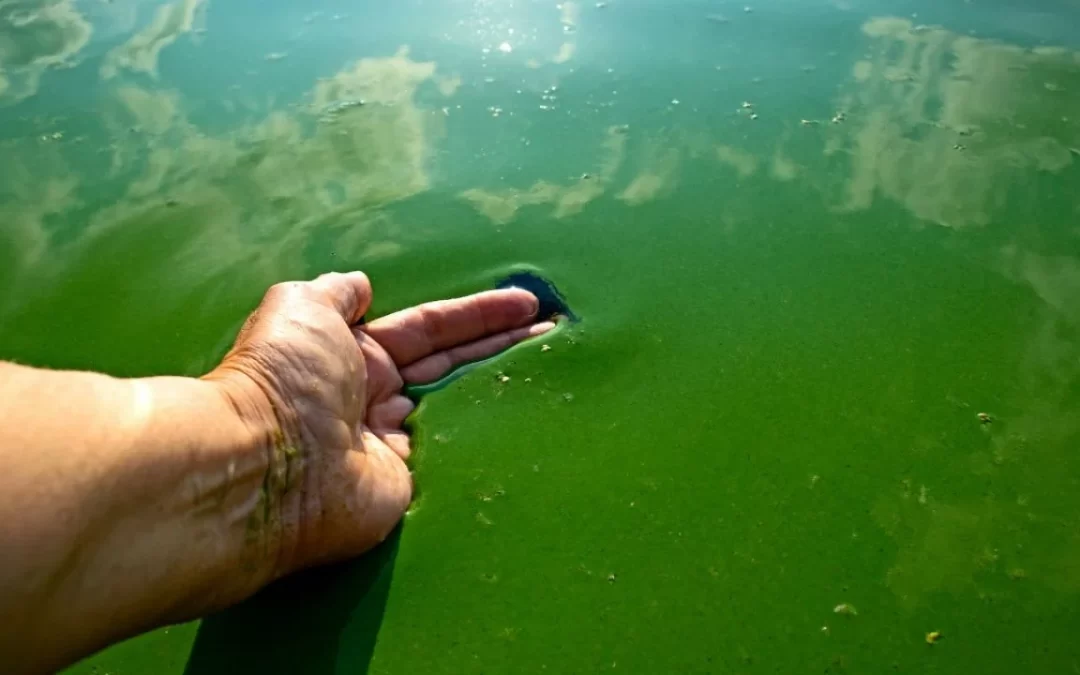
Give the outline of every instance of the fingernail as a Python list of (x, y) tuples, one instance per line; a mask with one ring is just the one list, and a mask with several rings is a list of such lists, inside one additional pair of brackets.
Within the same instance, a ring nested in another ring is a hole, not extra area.
[(535, 324), (531, 327), (529, 332), (531, 336), (537, 336), (545, 333), (555, 328), (557, 323), (550, 321), (546, 321)]
[(532, 304), (530, 312), (530, 316), (535, 316), (538, 314), (540, 306), (540, 301), (538, 297), (534, 294), (530, 292), (531, 302)]

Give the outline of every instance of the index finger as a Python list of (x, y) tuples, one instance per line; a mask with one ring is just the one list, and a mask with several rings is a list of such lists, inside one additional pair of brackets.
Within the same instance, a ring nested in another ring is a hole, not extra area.
[(535, 318), (540, 304), (533, 294), (521, 289), (506, 289), (481, 292), (470, 296), (427, 303), (377, 319), (364, 326), (364, 330), (388, 352), (400, 369), (432, 354), (525, 325)]

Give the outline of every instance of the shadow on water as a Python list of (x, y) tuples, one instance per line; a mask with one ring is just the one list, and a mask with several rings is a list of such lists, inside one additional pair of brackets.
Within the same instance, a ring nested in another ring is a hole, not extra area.
[(341, 669), (356, 673), (368, 672), (387, 601), (400, 534), (400, 527), (378, 548), (359, 559), (334, 566), (310, 570), (278, 582), (240, 605), (205, 619), (200, 627), (185, 670), (185, 675), (203, 675), (245, 672), (330, 674)]

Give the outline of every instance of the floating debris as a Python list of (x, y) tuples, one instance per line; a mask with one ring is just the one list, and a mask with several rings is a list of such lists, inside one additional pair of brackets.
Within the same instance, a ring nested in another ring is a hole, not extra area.
[(496, 377), (496, 378), (500, 383), (505, 384), (510, 382), (511, 378), (503, 373), (499, 372)]
[(846, 616), (857, 616), (858, 613), (854, 606), (848, 603), (842, 603), (833, 608), (834, 613)]
[(990, 424), (994, 421), (992, 416), (990, 414), (983, 412), (977, 413), (977, 418), (981, 424), (986, 425)]
[(597, 9), (603, 9), (607, 7), (609, 3), (605, 2), (598, 2), (594, 4)]
[(616, 133), (621, 134), (625, 134), (629, 132), (630, 128), (629, 124), (616, 125), (611, 129)]
[(832, 117), (831, 122), (833, 124), (837, 124), (841, 123), (846, 120), (846, 115), (843, 111), (839, 111)]
[(498, 50), (503, 53), (507, 54), (512, 53), (513, 49), (509, 42), (504, 41), (499, 45)]
[(813, 126), (817, 124), (817, 120), (801, 119), (799, 123), (803, 126)]
[(742, 110), (743, 109), (750, 109), (754, 108), (752, 103), (748, 101), (744, 101), (741, 105)]
[(672, 99), (671, 104), (676, 106), (680, 104), (680, 100), (678, 99)]
[(612, 573), (607, 576), (607, 580), (609, 583), (613, 583), (617, 580), (616, 574)]
[(587, 180), (591, 179), (591, 174), (590, 174), (586, 172), (581, 175), (581, 179), (583, 180)]
[(953, 149), (958, 151), (962, 151), (967, 149), (965, 145), (959, 144), (953, 144)]
[(936, 643), (943, 637), (940, 631), (932, 631), (927, 633), (925, 639), (928, 644), (932, 645)]
[(545, 344), (541, 346), (541, 352), (548, 352), (552, 349), (550, 345), (546, 344)]
[(758, 119), (758, 114), (754, 113), (752, 113), (749, 115), (749, 119), (754, 120)]
[(725, 24), (730, 23), (730, 19), (720, 14), (710, 14), (705, 17), (708, 21), (719, 24)]
[(745, 14), (746, 13), (752, 13), (753, 11), (752, 7), (748, 6), (744, 6), (743, 10)]
[(362, 107), (366, 105), (365, 99), (343, 99), (331, 103), (324, 107), (323, 112), (323, 116), (332, 117), (356, 108)]
[(280, 61), (288, 56), (288, 52), (273, 52), (265, 55), (264, 60), (273, 62), (274, 61)]
[(1014, 568), (1009, 570), (1008, 575), (1009, 578), (1014, 581), (1026, 579), (1027, 577), (1026, 571), (1022, 568)]

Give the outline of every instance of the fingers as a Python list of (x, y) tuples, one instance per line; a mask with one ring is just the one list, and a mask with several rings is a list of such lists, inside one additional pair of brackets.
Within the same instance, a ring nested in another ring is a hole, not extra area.
[(480, 293), (466, 297), (429, 303), (395, 313), (371, 322), (364, 328), (392, 357), (399, 367), (404, 367), (437, 353), (471, 343), (480, 339), (523, 326), (535, 317), (539, 303), (535, 295), (520, 289), (507, 289)]
[(514, 329), (467, 344), (449, 349), (426, 357), (401, 370), (403, 379), (410, 384), (424, 384), (436, 381), (461, 364), (490, 357), (526, 339), (546, 333), (555, 327), (554, 322), (545, 322)]
[(354, 326), (351, 330), (364, 358), (368, 384), (367, 393), (368, 401), (385, 401), (400, 393), (402, 387), (404, 383), (397, 367), (385, 350), (369, 335), (363, 331), (363, 326)]
[(404, 396), (397, 395), (371, 408), (367, 422), (370, 427), (380, 429), (400, 429), (405, 420), (414, 409), (415, 405), (412, 401)]
[(321, 275), (310, 283), (311, 287), (320, 292), (322, 303), (336, 310), (349, 325), (356, 323), (367, 311), (370, 306), (372, 295), (372, 291), (369, 279), (363, 272), (352, 272), (348, 273), (330, 273)]
[(411, 448), (409, 436), (405, 432), (398, 430), (389, 430), (387, 431), (376, 431), (376, 436), (381, 440), (397, 455), (404, 461), (408, 459), (411, 454)]

